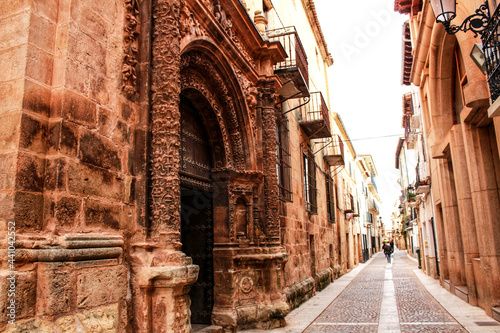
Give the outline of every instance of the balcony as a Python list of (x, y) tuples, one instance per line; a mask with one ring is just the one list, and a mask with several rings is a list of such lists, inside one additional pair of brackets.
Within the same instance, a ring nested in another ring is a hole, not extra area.
[(324, 143), (324, 160), (331, 166), (341, 166), (345, 165), (344, 156), (344, 145), (342, 140), (339, 135), (335, 135), (328, 139)]
[(378, 215), (380, 212), (378, 205), (376, 204), (375, 200), (371, 199), (370, 199), (368, 203), (368, 208), (370, 212), (376, 215)]
[(309, 96), (308, 83), (309, 78), (307, 57), (297, 32), (294, 26), (265, 31), (270, 41), (279, 41), (284, 48), (288, 56), (285, 60), (274, 65), (274, 73), (279, 77), (283, 87), (277, 92), (282, 96), (284, 100), (292, 98), (303, 98)]
[(300, 107), (299, 118), (299, 124), (310, 139), (328, 138), (331, 137), (329, 114), (328, 109), (321, 92), (310, 92), (310, 101)]
[(492, 105), (500, 95), (500, 29), (499, 31), (500, 24), (500, 7), (499, 5), (491, 16), (487, 26), (485, 29), (481, 38), (485, 55), (485, 65), (487, 74), (487, 78), (491, 95)]
[(416, 193), (419, 194), (426, 194), (430, 192), (430, 178), (428, 177), (420, 181), (417, 177), (416, 186)]

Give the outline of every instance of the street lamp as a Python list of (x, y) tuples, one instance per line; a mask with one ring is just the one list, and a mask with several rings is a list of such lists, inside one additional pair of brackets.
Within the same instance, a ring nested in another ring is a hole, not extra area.
[(478, 34), (482, 34), (488, 24), (489, 20), (487, 1), (478, 8), (480, 9), (476, 9), (475, 13), (467, 17), (460, 26), (451, 24), (451, 22), (456, 16), (456, 0), (429, 0), (437, 22), (443, 23), (446, 32), (450, 34), (455, 34), (459, 31), (473, 31), (476, 38)]

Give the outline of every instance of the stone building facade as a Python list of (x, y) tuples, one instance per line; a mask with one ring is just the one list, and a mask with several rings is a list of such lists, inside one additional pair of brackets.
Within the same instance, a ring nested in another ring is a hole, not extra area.
[[(499, 174), (499, 119), (496, 115), (496, 98), (491, 99), (490, 93), (496, 89), (495, 78), (488, 84), (485, 76), (470, 56), (474, 44), (482, 40), (472, 32), (459, 32), (454, 35), (446, 33), (442, 24), (435, 23), (435, 18), (429, 2), (415, 1), (395, 1), (396, 10), (409, 16), (409, 24), (413, 49), (413, 63), (408, 78), (411, 83), (418, 87), (421, 98), (422, 122), (425, 129), (425, 148), (429, 155), (431, 187), (438, 248), (440, 281), (442, 286), (472, 304), (480, 306), (490, 315), (498, 317), (500, 301), (500, 226), (498, 219), (500, 205), (498, 180)], [(458, 25), (479, 7), (480, 3), (475, 1), (457, 1), (457, 18), (452, 22)], [(497, 1), (488, 1), (490, 17), (498, 17)]]
[[(3, 261), (0, 272), (1, 331), (11, 332), (73, 330), (82, 327), (88, 331), (125, 332), (189, 332), (193, 323), (217, 325), (230, 332), (248, 327), (267, 329), (285, 325), (285, 314), (357, 263), (351, 229), (345, 213), (353, 212), (349, 191), (357, 188), (340, 182), (335, 170), (343, 168), (343, 152), (329, 117), (326, 68), (332, 64), (311, 0), (277, 1), (191, 0), (37, 0), (7, 2), (0, 13), (0, 153), (0, 215), (3, 258), (15, 258), (15, 262)], [(11, 271), (15, 271), (15, 297), (9, 297)], [(15, 302), (15, 326), (7, 323), (13, 317), (6, 305)], [(302, 66), (306, 56), (312, 66), (307, 72)], [(292, 35), (292, 43), (279, 38)]]

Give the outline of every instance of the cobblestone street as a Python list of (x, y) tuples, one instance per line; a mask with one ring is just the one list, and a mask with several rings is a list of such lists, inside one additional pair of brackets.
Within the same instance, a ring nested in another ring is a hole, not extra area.
[[(408, 257), (405, 251), (395, 251), (392, 264), (388, 264), (383, 254), (379, 254), (339, 279), (327, 288), (287, 316), (287, 326), (273, 331), (290, 333), (345, 332), (399, 332), (403, 333), (422, 332), (500, 332), (500, 323), (485, 315), (483, 310), (469, 305), (439, 286), (438, 282), (428, 277), (417, 268), (417, 263)], [(258, 330), (245, 331), (250, 333), (263, 332)]]
[(380, 255), (372, 259), (366, 268), (362, 270), (346, 289), (325, 310), (306, 330), (307, 333), (322, 332), (443, 332), (467, 332), (426, 290), (413, 271), (416, 263), (407, 257), (405, 251), (396, 251), (392, 265), (388, 265), (384, 256)]

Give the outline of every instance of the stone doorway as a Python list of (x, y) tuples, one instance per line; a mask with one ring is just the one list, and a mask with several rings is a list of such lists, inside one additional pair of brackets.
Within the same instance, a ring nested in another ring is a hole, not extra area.
[(181, 233), (182, 251), (192, 259), (194, 264), (199, 266), (198, 280), (191, 288), (189, 294), (191, 301), (191, 323), (196, 324), (210, 324), (214, 302), (213, 244), (214, 240), (213, 233), (213, 197), (211, 172), (212, 167), (210, 147), (207, 133), (201, 117), (196, 107), (185, 97), (181, 96), (180, 108), (181, 112), (181, 132), (180, 165), (179, 171), (181, 182)]

